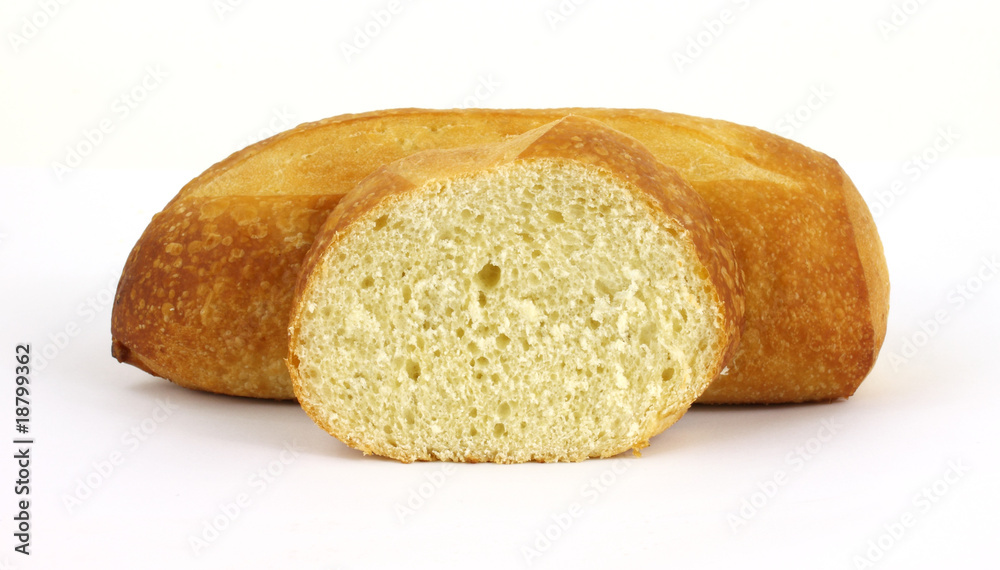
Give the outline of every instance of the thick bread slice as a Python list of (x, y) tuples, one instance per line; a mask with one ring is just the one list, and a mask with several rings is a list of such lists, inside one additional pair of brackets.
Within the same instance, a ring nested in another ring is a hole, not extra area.
[(743, 290), (731, 245), (702, 200), (682, 179), (634, 140), (593, 120), (570, 116), (503, 142), (459, 149), (423, 151), (379, 169), (344, 198), (323, 227), (305, 260), (292, 311), (288, 366), (299, 403), (320, 426), (354, 448), (408, 462), (418, 460), (521, 462), (526, 461), (576, 461), (646, 447), (649, 438), (676, 421), (719, 373), (735, 349), (743, 314)]
[(639, 140), (662, 162), (676, 169), (710, 205), (713, 214), (733, 241), (747, 287), (746, 325), (735, 360), (698, 401), (713, 403), (770, 403), (827, 400), (850, 396), (872, 368), (885, 336), (889, 283), (881, 245), (871, 215), (851, 181), (833, 159), (776, 135), (730, 123), (650, 110), (592, 109), (502, 110), (434, 110), (404, 109), (340, 116), (300, 126), (239, 151), (190, 182), (151, 222), (128, 258), (119, 286), (112, 319), (113, 352), (117, 358), (187, 387), (235, 395), (272, 398), (293, 398), (292, 386), (282, 363), (287, 346), (287, 319), (299, 266), (320, 225), (342, 196), (378, 167), (422, 149), (447, 148), (500, 141), (573, 113), (596, 119)]

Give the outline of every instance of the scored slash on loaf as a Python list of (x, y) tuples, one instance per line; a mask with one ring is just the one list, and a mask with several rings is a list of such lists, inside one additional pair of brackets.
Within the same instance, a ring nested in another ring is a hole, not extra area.
[(743, 315), (743, 287), (731, 245), (702, 200), (678, 174), (661, 163), (635, 140), (585, 117), (570, 116), (503, 142), (461, 149), (423, 151), (376, 170), (343, 199), (325, 223), (304, 262), (292, 311), (288, 365), (298, 401), (319, 426), (357, 449), (405, 461), (430, 460), (517, 462), (583, 460), (647, 446), (649, 438), (675, 422), (718, 374), (736, 348)]

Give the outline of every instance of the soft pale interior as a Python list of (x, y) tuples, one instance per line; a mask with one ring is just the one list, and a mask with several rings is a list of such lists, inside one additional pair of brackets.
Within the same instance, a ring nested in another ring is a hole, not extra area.
[(605, 171), (568, 162), (537, 161), (514, 164), (450, 182), (435, 182), (383, 205), (355, 225), (317, 269), (320, 273), (307, 293), (296, 347), (303, 393), (331, 432), (362, 447), (405, 460), (424, 458), (507, 461), (578, 459), (616, 454), (644, 441), (664, 424), (663, 418), (683, 412), (711, 379), (706, 376), (719, 352), (718, 310), (701, 264), (679, 226), (660, 215)]

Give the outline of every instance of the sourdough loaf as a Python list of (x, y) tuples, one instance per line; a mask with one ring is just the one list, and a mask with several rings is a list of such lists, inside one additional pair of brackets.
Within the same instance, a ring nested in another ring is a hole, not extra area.
[(514, 462), (575, 460), (612, 455), (646, 446), (649, 438), (677, 420), (719, 373), (735, 348), (743, 313), (743, 291), (730, 242), (714, 222), (704, 201), (672, 170), (661, 164), (638, 142), (593, 120), (570, 116), (508, 140), (475, 147), (421, 152), (376, 170), (342, 200), (320, 232), (304, 263), (292, 312), (288, 366), (299, 403), (320, 426), (355, 448), (404, 461), (433, 460)]
[(728, 372), (714, 382), (699, 401), (713, 403), (768, 403), (828, 400), (851, 396), (873, 365), (884, 338), (888, 305), (888, 276), (880, 242), (871, 215), (851, 181), (832, 158), (765, 131), (725, 122), (646, 110), (596, 109), (502, 110), (477, 109), (448, 111), (404, 109), (342, 116), (300, 126), (239, 151), (193, 180), (153, 219), (128, 258), (119, 285), (112, 319), (113, 353), (117, 358), (187, 387), (235, 395), (271, 398), (293, 398), (291, 383), (282, 362), (287, 348), (286, 330), (294, 286), (301, 263), (320, 225), (345, 193), (380, 166), (423, 149), (446, 148), (500, 141), (572, 113), (597, 119), (639, 140), (662, 162), (676, 169), (705, 200), (732, 241), (746, 281), (746, 325), (740, 346)]

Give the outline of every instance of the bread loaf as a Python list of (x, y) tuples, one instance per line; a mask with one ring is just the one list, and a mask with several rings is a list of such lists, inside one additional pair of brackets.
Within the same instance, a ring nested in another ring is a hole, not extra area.
[(736, 346), (743, 310), (743, 291), (730, 242), (714, 222), (704, 202), (672, 169), (666, 168), (636, 141), (593, 120), (570, 116), (502, 142), (461, 149), (423, 151), (376, 170), (342, 200), (321, 230), (304, 262), (292, 311), (288, 366), (299, 403), (321, 427), (355, 448), (404, 461), (431, 460), (516, 462), (581, 460), (646, 447), (649, 438), (677, 420), (724, 367)]
[(380, 166), (423, 149), (446, 148), (501, 141), (572, 113), (594, 118), (641, 141), (662, 163), (676, 169), (705, 200), (732, 241), (746, 281), (746, 321), (739, 349), (726, 374), (718, 378), (698, 401), (712, 403), (770, 403), (827, 400), (850, 396), (873, 366), (885, 334), (889, 281), (882, 249), (871, 215), (851, 181), (833, 159), (776, 135), (731, 123), (648, 110), (582, 109), (445, 111), (404, 109), (342, 116), (300, 126), (239, 151), (193, 180), (155, 217), (130, 254), (119, 285), (112, 320), (113, 352), (118, 359), (188, 387), (235, 395), (271, 398), (293, 398), (291, 383), (282, 362), (287, 350), (286, 330), (294, 286), (302, 260), (321, 224), (343, 195)]

